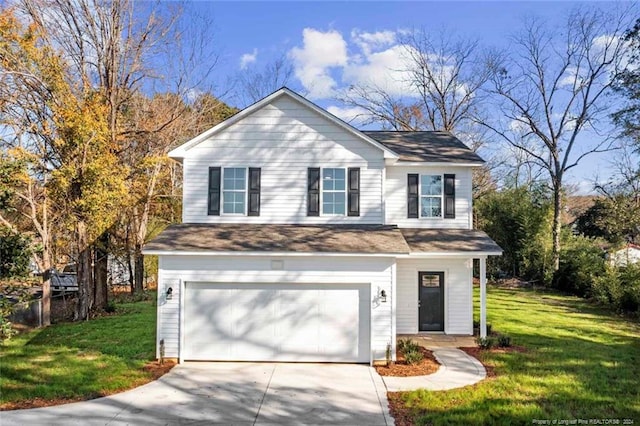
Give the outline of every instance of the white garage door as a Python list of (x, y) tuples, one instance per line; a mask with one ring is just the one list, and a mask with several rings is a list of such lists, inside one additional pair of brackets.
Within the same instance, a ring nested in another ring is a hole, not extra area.
[(292, 361), (353, 362), (369, 362), (369, 305), (369, 286), (348, 284), (228, 284), (187, 282), (185, 291), (184, 310), (184, 360)]

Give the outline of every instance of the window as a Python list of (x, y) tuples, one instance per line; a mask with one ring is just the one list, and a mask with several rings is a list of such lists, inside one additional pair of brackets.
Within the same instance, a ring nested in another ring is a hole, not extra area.
[(223, 183), (222, 187), (223, 201), (223, 208), (222, 212), (225, 214), (245, 214), (246, 194), (246, 168), (223, 168)]
[(322, 170), (322, 214), (329, 215), (345, 215), (346, 211), (346, 173), (344, 168), (326, 168)]
[(431, 217), (442, 217), (442, 194), (443, 190), (442, 185), (442, 175), (420, 175), (420, 217), (430, 218)]

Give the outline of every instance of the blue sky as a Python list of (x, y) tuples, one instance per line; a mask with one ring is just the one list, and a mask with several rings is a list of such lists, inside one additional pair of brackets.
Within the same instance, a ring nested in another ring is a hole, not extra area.
[[(210, 44), (220, 57), (216, 70), (218, 88), (229, 87), (229, 80), (239, 73), (252, 69), (258, 70), (276, 57), (286, 55), (294, 64), (295, 76), (288, 86), (303, 93), (315, 102), (344, 119), (349, 120), (353, 112), (336, 102), (332, 94), (337, 90), (366, 78), (378, 78), (384, 67), (392, 67), (397, 59), (393, 50), (402, 31), (421, 28), (431, 31), (452, 31), (459, 36), (477, 39), (483, 47), (508, 48), (510, 35), (517, 31), (526, 16), (535, 16), (560, 23), (568, 11), (579, 3), (562, 1), (550, 2), (420, 2), (312, 2), (308, 1), (288, 2), (263, 1), (259, 2), (203, 2), (191, 2), (190, 7), (196, 12), (212, 19), (214, 40)], [(582, 191), (586, 193), (596, 175), (605, 176), (609, 174), (611, 154), (600, 154), (589, 158), (571, 172), (569, 181), (580, 185)], [(242, 101), (231, 94), (227, 98), (228, 102), (242, 107)], [(606, 8), (613, 3), (593, 2), (589, 5)]]

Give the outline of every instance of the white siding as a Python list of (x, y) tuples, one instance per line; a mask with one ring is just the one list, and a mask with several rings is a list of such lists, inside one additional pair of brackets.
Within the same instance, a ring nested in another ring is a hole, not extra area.
[[(180, 333), (179, 301), (182, 297), (179, 282), (192, 284), (197, 282), (246, 283), (343, 283), (366, 284), (370, 285), (371, 303), (371, 344), (374, 359), (384, 359), (387, 345), (392, 342), (392, 304), (388, 297), (386, 304), (380, 302), (377, 297), (382, 289), (389, 295), (392, 294), (393, 270), (394, 258), (336, 257), (292, 257), (194, 256), (160, 256), (158, 319), (158, 341), (165, 339), (165, 357), (179, 357)], [(166, 302), (164, 295), (168, 286), (173, 287), (173, 299)], [(272, 260), (283, 260), (283, 269), (272, 270)]]
[[(472, 169), (468, 167), (455, 167), (449, 168), (425, 166), (408, 167), (400, 166), (388, 166), (386, 170), (385, 187), (385, 215), (387, 224), (395, 224), (402, 228), (439, 228), (472, 229)], [(433, 218), (407, 218), (407, 175), (412, 173), (423, 174), (455, 174), (455, 219)]]
[[(383, 223), (382, 210), (382, 172), (384, 165), (383, 152), (333, 124), (325, 118), (287, 97), (281, 97), (189, 150), (184, 160), (183, 223), (305, 223), (309, 224), (330, 223), (359, 223), (378, 224)], [(361, 167), (360, 217), (336, 216), (307, 217), (306, 213), (307, 205), (307, 167)], [(261, 167), (261, 208), (259, 217), (233, 215), (207, 216), (207, 203), (208, 170), (209, 166), (233, 167)]]
[(445, 272), (445, 334), (466, 334), (471, 335), (473, 331), (472, 304), (472, 259), (398, 259), (397, 266), (397, 334), (412, 334), (418, 332), (418, 271)]

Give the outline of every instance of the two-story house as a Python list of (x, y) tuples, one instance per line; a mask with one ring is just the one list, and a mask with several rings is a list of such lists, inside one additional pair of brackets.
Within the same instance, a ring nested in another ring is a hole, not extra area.
[(396, 335), (426, 332), (469, 335), (473, 333), (472, 259), (480, 259), (482, 333), (485, 333), (486, 258), (502, 251), (486, 234), (472, 229), (472, 170), (484, 161), (451, 134), (440, 132), (359, 131), (291, 90), (283, 88), (168, 153), (183, 164), (183, 223), (171, 226), (145, 247), (145, 254), (158, 256), (158, 354), (188, 360), (372, 362), (395, 354)]

